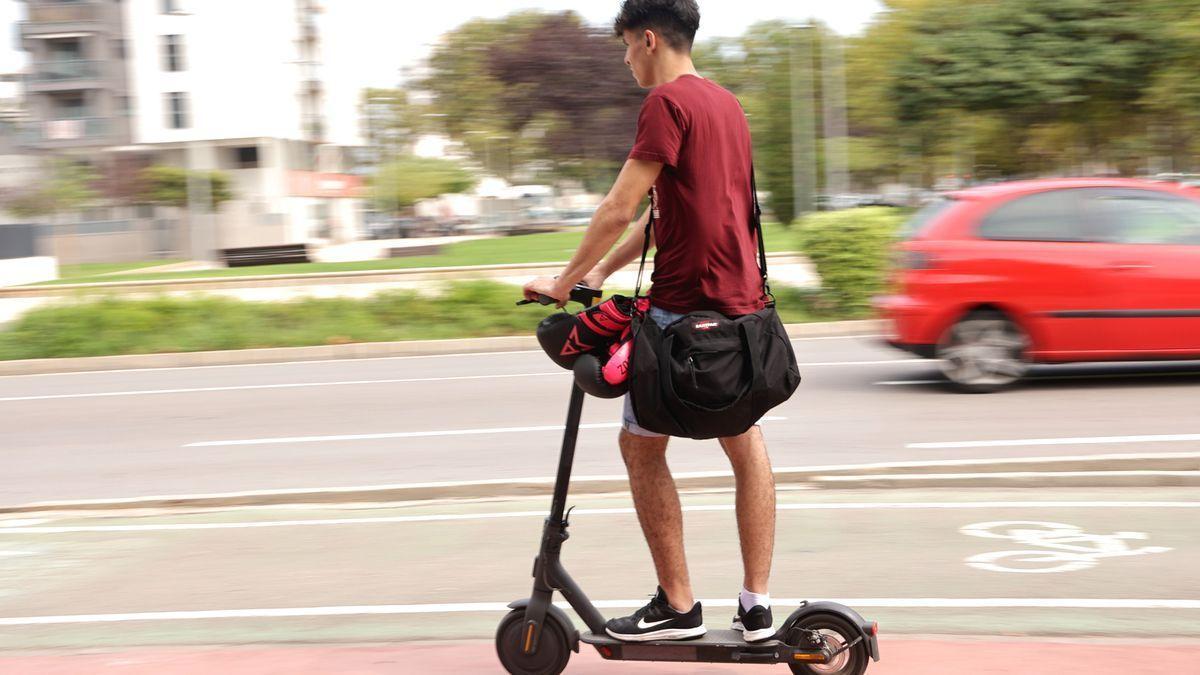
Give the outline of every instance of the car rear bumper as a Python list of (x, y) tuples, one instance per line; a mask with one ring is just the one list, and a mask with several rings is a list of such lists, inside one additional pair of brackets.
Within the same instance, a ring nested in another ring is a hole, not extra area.
[(936, 340), (930, 330), (933, 312), (931, 306), (909, 296), (901, 295), (889, 295), (874, 298), (872, 304), (878, 316), (885, 322), (884, 341), (894, 347), (925, 358), (934, 358), (936, 351)]

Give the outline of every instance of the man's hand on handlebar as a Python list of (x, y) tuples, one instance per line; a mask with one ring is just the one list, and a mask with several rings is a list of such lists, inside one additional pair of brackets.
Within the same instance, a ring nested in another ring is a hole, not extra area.
[(561, 308), (566, 305), (570, 295), (571, 288), (562, 289), (557, 278), (547, 277), (538, 277), (523, 286), (523, 294), (526, 299), (533, 302), (539, 302), (539, 296), (545, 296), (556, 300), (556, 307)]
[(590, 307), (602, 297), (602, 290), (588, 287), (581, 283), (574, 286), (567, 294), (567, 300), (562, 300), (541, 290), (548, 279), (552, 284), (551, 292), (558, 293), (554, 288), (558, 282), (552, 279), (543, 278), (533, 280), (524, 287), (525, 299), (517, 303), (518, 305), (535, 304), (550, 305), (555, 304), (560, 309), (569, 301), (576, 302), (586, 307)]

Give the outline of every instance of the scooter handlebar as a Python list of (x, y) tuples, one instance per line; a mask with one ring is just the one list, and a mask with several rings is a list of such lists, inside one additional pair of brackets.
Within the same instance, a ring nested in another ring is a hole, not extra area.
[[(586, 307), (590, 307), (594, 301), (602, 297), (602, 291), (599, 289), (594, 289), (582, 284), (577, 284), (570, 293), (569, 300), (581, 304)], [(521, 300), (516, 303), (518, 306), (537, 303), (546, 306), (557, 304), (558, 300), (540, 293), (537, 300)]]

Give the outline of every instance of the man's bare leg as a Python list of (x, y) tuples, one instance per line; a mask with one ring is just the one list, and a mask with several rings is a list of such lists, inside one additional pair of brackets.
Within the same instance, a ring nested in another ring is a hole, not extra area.
[(688, 612), (695, 602), (690, 583), (684, 550), (682, 513), (678, 492), (665, 458), (669, 438), (639, 436), (622, 429), (618, 441), (627, 468), (635, 508), (656, 569), (658, 580), (673, 608), (681, 612)]
[(736, 478), (736, 512), (744, 569), (744, 588), (752, 593), (767, 594), (773, 551), (775, 532), (775, 485), (766, 446), (759, 427), (755, 426), (740, 436), (719, 439), (730, 461)]

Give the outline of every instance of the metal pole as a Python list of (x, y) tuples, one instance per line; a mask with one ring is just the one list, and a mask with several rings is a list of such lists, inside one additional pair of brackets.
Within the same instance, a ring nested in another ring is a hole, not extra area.
[(848, 171), (848, 132), (843, 44), (839, 35), (829, 33), (822, 36), (822, 55), (824, 120), (826, 193), (831, 195), (848, 193), (850, 189)]
[(790, 62), (792, 103), (792, 137), (794, 210), (797, 217), (815, 210), (816, 173), (815, 160), (815, 116), (813, 96), (813, 72), (811, 35), (812, 27), (806, 25), (796, 27), (793, 37)]

